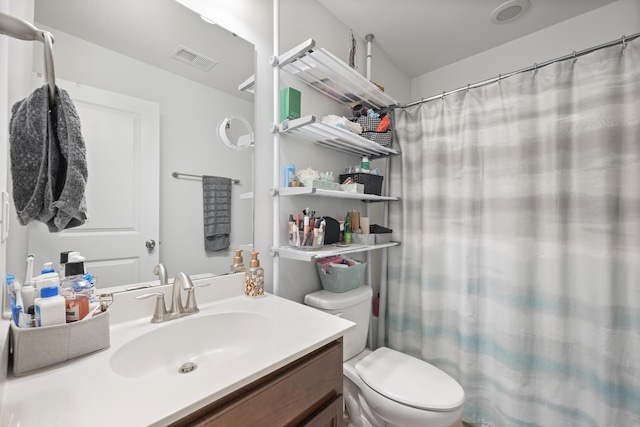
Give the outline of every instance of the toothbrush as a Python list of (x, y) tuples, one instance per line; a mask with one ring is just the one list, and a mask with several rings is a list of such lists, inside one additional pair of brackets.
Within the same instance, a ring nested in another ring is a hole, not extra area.
[(27, 262), (27, 269), (25, 279), (25, 283), (30, 282), (32, 282), (31, 281), (33, 277), (33, 266), (35, 258), (34, 254), (29, 254), (26, 260)]

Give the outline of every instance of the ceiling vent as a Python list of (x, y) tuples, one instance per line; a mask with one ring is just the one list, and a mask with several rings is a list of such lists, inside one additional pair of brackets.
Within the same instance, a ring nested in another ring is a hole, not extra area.
[(171, 56), (173, 58), (191, 65), (195, 67), (203, 70), (208, 71), (214, 67), (217, 63), (217, 62), (198, 53), (182, 46), (179, 46), (173, 53)]
[(499, 24), (510, 22), (517, 18), (526, 12), (531, 5), (530, 0), (510, 0), (497, 7), (490, 15), (490, 19), (492, 23)]

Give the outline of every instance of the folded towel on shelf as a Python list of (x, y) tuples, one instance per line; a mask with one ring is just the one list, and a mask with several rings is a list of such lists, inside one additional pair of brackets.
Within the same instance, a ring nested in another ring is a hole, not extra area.
[(10, 152), (14, 202), (20, 224), (25, 225), (34, 220), (47, 224), (49, 231), (56, 232), (84, 224), (87, 219), (85, 193), (87, 178), (86, 148), (81, 132), (80, 120), (72, 101), (66, 91), (56, 87), (56, 96), (53, 107), (49, 109), (48, 84), (37, 89), (28, 97), (18, 102), (13, 106), (10, 124)]
[(205, 251), (209, 252), (225, 250), (229, 249), (230, 245), (231, 219), (231, 202), (232, 180), (228, 178), (209, 176), (204, 175), (202, 179), (203, 185), (203, 205), (204, 233)]

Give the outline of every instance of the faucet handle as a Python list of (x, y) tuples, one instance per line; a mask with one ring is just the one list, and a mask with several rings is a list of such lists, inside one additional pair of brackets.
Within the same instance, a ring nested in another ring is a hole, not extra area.
[(203, 283), (201, 284), (193, 285), (192, 287), (188, 289), (187, 297), (187, 301), (185, 309), (186, 312), (193, 313), (197, 313), (199, 310), (197, 306), (196, 300), (195, 297), (195, 288), (200, 287), (208, 286), (210, 284), (208, 283)]
[(136, 299), (145, 299), (153, 296), (157, 297), (156, 303), (153, 315), (151, 319), (151, 323), (158, 323), (162, 322), (166, 319), (167, 313), (165, 304), (164, 299), (164, 294), (160, 292), (154, 292), (152, 293), (144, 294), (136, 297)]

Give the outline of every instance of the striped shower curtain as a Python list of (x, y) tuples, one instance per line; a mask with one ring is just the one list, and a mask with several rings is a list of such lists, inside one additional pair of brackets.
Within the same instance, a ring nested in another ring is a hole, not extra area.
[(462, 420), (491, 426), (564, 427), (640, 427), (640, 39), (547, 66), (425, 103), (411, 111), (399, 109), (393, 114), (402, 155), (390, 161), (392, 190), (403, 202), (390, 205), (390, 223), (402, 245), (390, 250), (384, 335), (388, 346), (429, 361), (454, 377), (466, 391)]

